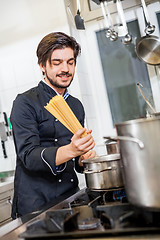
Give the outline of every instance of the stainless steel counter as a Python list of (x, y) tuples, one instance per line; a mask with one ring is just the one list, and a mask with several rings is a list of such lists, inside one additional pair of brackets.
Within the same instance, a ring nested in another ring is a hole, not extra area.
[(0, 182), (0, 194), (9, 190), (13, 189), (14, 185), (13, 181), (9, 181), (11, 182)]
[(1, 182), (0, 185), (0, 226), (4, 225), (5, 224), (11, 220), (11, 207), (13, 195), (14, 190), (14, 186), (13, 181), (9, 181), (11, 182)]
[(62, 205), (66, 198), (67, 199), (74, 198), (74, 195), (80, 190), (78, 189), (73, 189), (73, 190), (62, 195), (52, 202), (49, 203), (40, 210), (35, 212), (33, 212), (15, 220), (13, 220), (9, 223), (1, 227), (0, 228), (0, 239), (3, 240), (16, 240), (20, 239), (22, 240), (24, 239), (17, 237), (22, 233), (26, 230), (26, 228), (27, 224), (32, 221), (37, 219), (41, 219), (44, 218), (46, 211), (52, 210), (52, 208), (56, 209), (61, 208)]

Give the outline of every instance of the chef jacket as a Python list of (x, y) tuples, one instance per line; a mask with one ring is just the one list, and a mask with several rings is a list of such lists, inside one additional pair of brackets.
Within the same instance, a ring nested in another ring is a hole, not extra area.
[[(75, 170), (81, 173), (82, 169), (78, 164), (78, 157), (58, 166), (56, 166), (55, 162), (57, 149), (61, 146), (69, 144), (73, 135), (68, 129), (64, 126), (50, 113), (43, 107), (56, 95), (56, 92), (49, 86), (40, 80), (40, 83), (35, 87), (17, 96), (13, 103), (11, 114), (11, 121), (17, 158), (14, 187), (14, 196), (12, 210), (12, 218), (14, 219), (18, 216), (22, 216), (38, 209), (45, 204), (56, 198), (65, 192), (77, 187), (78, 185), (78, 179)], [(81, 102), (76, 98), (70, 95), (65, 99), (68, 104), (82, 125), (84, 127), (84, 109)]]

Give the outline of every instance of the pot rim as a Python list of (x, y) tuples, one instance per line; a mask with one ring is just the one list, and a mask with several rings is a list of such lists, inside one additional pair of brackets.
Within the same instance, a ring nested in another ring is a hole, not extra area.
[(83, 160), (82, 159), (82, 163), (97, 163), (104, 162), (109, 161), (107, 162), (118, 160), (120, 160), (120, 154), (118, 153), (114, 154), (111, 154), (99, 156), (96, 157)]
[[(157, 115), (155, 114), (151, 114), (154, 115), (153, 117), (152, 117), (135, 119), (122, 122), (115, 124), (115, 126), (129, 125), (138, 123), (147, 122), (155, 121), (160, 120), (160, 117), (154, 117), (155, 116)], [(158, 111), (157, 114), (158, 116)]]

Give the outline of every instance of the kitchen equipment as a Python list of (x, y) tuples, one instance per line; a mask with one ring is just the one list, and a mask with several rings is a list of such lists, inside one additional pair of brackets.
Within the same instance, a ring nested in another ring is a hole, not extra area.
[(156, 117), (160, 117), (160, 112), (155, 112), (151, 114), (151, 116)]
[(149, 35), (150, 34), (152, 34), (155, 30), (155, 26), (150, 23), (149, 15), (148, 12), (145, 2), (145, 0), (141, 0), (141, 2), (143, 9), (145, 20), (147, 24), (145, 29), (145, 33)]
[(5, 143), (2, 139), (1, 142), (3, 154), (3, 157), (6, 158), (8, 157), (6, 151)]
[(80, 7), (80, 0), (77, 0), (77, 15), (75, 16), (75, 20), (76, 28), (79, 30), (84, 30), (85, 28), (84, 21), (80, 15), (81, 10)]
[[(144, 208), (151, 210), (160, 211), (160, 193), (159, 189), (160, 177), (160, 146), (159, 148), (160, 140), (160, 117), (154, 118), (145, 118), (128, 121), (122, 123), (116, 124), (116, 128), (118, 136), (117, 140), (120, 140), (120, 148), (121, 158), (123, 165), (123, 171), (124, 183), (128, 201), (132, 204), (139, 207)], [(112, 138), (115, 140), (117, 138)]]
[[(108, 38), (112, 41), (116, 41), (118, 38), (118, 34), (114, 29), (112, 20), (111, 16), (107, 3), (107, 1), (103, 1), (99, 4), (101, 5), (102, 14), (103, 14), (106, 26), (107, 30), (106, 28), (106, 33), (105, 33), (107, 38)], [(107, 11), (107, 15), (106, 17), (106, 13)]]
[(0, 122), (0, 138), (2, 141), (6, 141), (7, 139), (7, 135), (5, 130), (5, 126), (4, 122)]
[(84, 171), (86, 182), (87, 187), (91, 189), (100, 190), (104, 190), (114, 188), (118, 188), (123, 186), (123, 183), (121, 169), (120, 154), (111, 154), (109, 155), (99, 156), (92, 158), (83, 160), (82, 162), (84, 166)]
[[(83, 189), (75, 194), (49, 209), (44, 213), (22, 226), (18, 228), (14, 232), (8, 234), (5, 239), (16, 239), (20, 239), (14, 235), (21, 233), (20, 238), (25, 239), (85, 239), (92, 240), (96, 238), (105, 240), (110, 239), (122, 240), (123, 239), (135, 239), (139, 240), (146, 239), (159, 239), (160, 225), (160, 213), (155, 213), (139, 210), (141, 209), (136, 209), (127, 202), (124, 194), (124, 190), (101, 192), (97, 192), (87, 189)], [(79, 226), (79, 214), (81, 217), (81, 223)], [(87, 213), (89, 213), (87, 217)]]
[(152, 109), (153, 113), (156, 113), (156, 111), (153, 107), (149, 102), (145, 96), (141, 88), (140, 89), (140, 85), (143, 89), (143, 85), (141, 83), (137, 83), (137, 86), (141, 94), (148, 106)]
[(145, 30), (146, 36), (141, 37), (138, 41), (136, 45), (136, 52), (137, 56), (147, 64), (156, 65), (160, 64), (160, 41), (159, 37), (153, 35), (149, 35), (152, 34), (154, 32), (155, 28), (155, 26), (150, 24), (149, 16), (148, 13), (146, 5), (144, 0), (141, 0), (144, 13), (145, 20), (147, 23)]
[(124, 35), (125, 35), (123, 39), (122, 38), (122, 43), (124, 44), (128, 44), (132, 41), (132, 37), (131, 34), (129, 34), (126, 22), (124, 13), (121, 0), (117, 0), (116, 2), (118, 14), (121, 20), (124, 30)]
[(6, 158), (7, 158), (6, 147), (5, 146), (5, 142), (7, 139), (7, 135), (5, 130), (5, 126), (4, 122), (0, 122), (0, 136), (2, 149), (3, 153), (3, 157)]
[(112, 18), (109, 10), (107, 1), (104, 1), (104, 6), (106, 10), (108, 18), (109, 24), (109, 28), (106, 32), (106, 37), (110, 36), (109, 37), (109, 39), (112, 41), (116, 41), (118, 38), (118, 31), (117, 33), (114, 29)]
[(100, 4), (101, 8), (105, 23), (106, 27), (106, 37), (109, 38), (111, 36), (112, 30), (110, 27), (109, 21), (107, 16), (106, 15), (104, 4), (104, 2), (101, 2)]
[(7, 129), (7, 135), (10, 136), (11, 134), (9, 126), (8, 118), (6, 112), (3, 112), (4, 117), (5, 125)]
[(142, 87), (144, 86), (140, 83), (137, 83), (137, 86), (139, 90), (145, 101), (148, 105), (152, 111), (152, 113), (147, 114), (147, 118), (148, 116), (151, 117), (160, 117), (160, 112), (156, 112), (156, 110), (154, 108), (147, 99), (144, 94), (141, 88), (140, 89), (140, 85)]
[[(119, 153), (119, 147), (117, 141), (115, 141), (107, 139), (105, 142), (107, 153), (108, 154), (115, 154)], [(104, 138), (105, 140), (105, 137)]]
[(141, 39), (137, 42), (136, 47), (136, 52), (138, 57), (146, 63), (152, 65), (156, 65), (160, 64), (160, 39), (156, 36), (151, 35), (149, 36), (150, 35), (139, 38)]

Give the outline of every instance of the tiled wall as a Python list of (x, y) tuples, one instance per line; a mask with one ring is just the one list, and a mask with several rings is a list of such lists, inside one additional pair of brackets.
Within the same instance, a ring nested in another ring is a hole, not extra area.
[[(1, 106), (0, 121), (4, 121), (3, 112), (6, 112), (8, 117), (10, 116), (11, 109), (13, 101), (18, 93), (22, 92), (33, 86), (37, 83), (40, 78), (40, 72), (37, 65), (35, 54), (35, 47), (36, 39), (31, 39), (27, 41), (22, 41), (17, 43), (0, 48), (0, 100)], [(7, 141), (5, 143), (7, 158), (4, 158), (2, 148), (0, 145), (0, 170), (1, 172), (15, 169), (15, 152), (13, 140), (13, 136), (9, 136), (11, 137), (7, 137)]]

